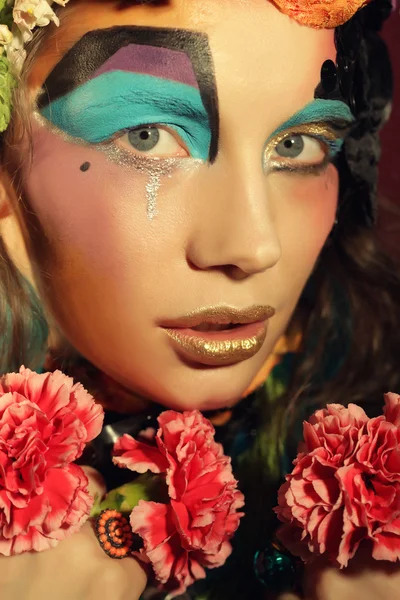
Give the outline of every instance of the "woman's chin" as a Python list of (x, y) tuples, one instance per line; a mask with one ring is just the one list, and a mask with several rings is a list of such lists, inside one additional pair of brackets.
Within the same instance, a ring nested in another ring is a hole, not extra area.
[(199, 410), (203, 412), (226, 409), (231, 407), (238, 403), (244, 396), (244, 390), (247, 386), (236, 386), (235, 389), (226, 389), (220, 388), (208, 390), (204, 390), (197, 388), (188, 388), (185, 393), (174, 390), (169, 394), (164, 394), (151, 398), (166, 408), (180, 411), (195, 410)]
[(229, 408), (236, 404), (247, 395), (247, 391), (265, 362), (265, 353), (259, 357), (255, 357), (239, 364), (216, 368), (198, 369), (179, 363), (173, 363), (170, 368), (158, 369), (159, 376), (154, 377), (154, 368), (150, 369), (143, 362), (143, 368), (122, 372), (108, 373), (113, 379), (121, 384), (135, 396), (146, 403), (151, 402), (161, 405), (167, 409), (185, 411), (197, 409), (204, 412)]

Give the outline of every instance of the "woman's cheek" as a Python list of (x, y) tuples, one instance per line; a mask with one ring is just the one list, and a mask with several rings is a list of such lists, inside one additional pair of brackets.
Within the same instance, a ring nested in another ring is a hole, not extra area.
[(294, 279), (304, 285), (306, 277), (310, 274), (321, 251), (327, 240), (335, 222), (338, 202), (339, 179), (337, 170), (333, 165), (329, 165), (327, 169), (320, 175), (300, 175), (285, 173), (273, 174), (269, 183), (270, 193), (272, 200), (275, 222), (282, 246), (282, 260)]
[[(128, 208), (132, 217), (139, 218), (144, 203), (145, 177), (140, 174), (125, 173), (119, 172), (117, 178), (118, 167), (109, 162), (101, 153), (81, 145), (69, 143), (44, 128), (40, 128), (34, 131), (34, 150), (32, 166), (25, 176), (26, 201), (40, 223), (51, 245), (65, 244), (89, 259), (97, 259), (102, 261), (103, 267), (107, 266), (108, 254), (107, 250), (115, 245), (113, 222), (121, 219)], [(127, 190), (131, 191), (131, 198), (127, 198)], [(122, 197), (120, 190), (124, 190)]]

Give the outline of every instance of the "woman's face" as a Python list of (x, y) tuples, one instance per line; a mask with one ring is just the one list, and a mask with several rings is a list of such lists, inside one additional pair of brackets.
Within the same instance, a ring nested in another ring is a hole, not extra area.
[(234, 404), (250, 384), (284, 331), (335, 220), (339, 175), (330, 160), (341, 145), (334, 120), (346, 118), (348, 111), (342, 102), (313, 101), (323, 61), (336, 58), (332, 31), (316, 31), (301, 26), (284, 16), (267, 0), (174, 0), (166, 6), (139, 6), (120, 9), (111, 4), (79, 3), (36, 61), (29, 82), (35, 96), (46, 81), (45, 92), (39, 96), (38, 112), (33, 113), (33, 161), (25, 161), (24, 182), (27, 227), (44, 294), (59, 327), (75, 348), (98, 367), (135, 392), (170, 407), (209, 409)]

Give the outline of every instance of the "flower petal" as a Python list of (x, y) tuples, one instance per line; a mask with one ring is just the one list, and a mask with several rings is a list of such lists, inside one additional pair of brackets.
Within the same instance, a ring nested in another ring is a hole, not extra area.
[(161, 473), (166, 471), (168, 467), (168, 462), (156, 446), (152, 446), (135, 440), (132, 436), (125, 434), (118, 439), (114, 446), (113, 453), (113, 463), (121, 467), (124, 467), (139, 473), (143, 473), (150, 471), (154, 473)]

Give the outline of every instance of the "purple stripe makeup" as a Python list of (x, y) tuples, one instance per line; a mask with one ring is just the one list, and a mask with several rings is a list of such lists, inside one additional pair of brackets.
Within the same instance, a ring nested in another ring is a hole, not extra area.
[(194, 72), (192, 64), (188, 56), (183, 52), (160, 47), (146, 46), (138, 44), (131, 44), (120, 49), (112, 56), (94, 73), (93, 78), (105, 73), (116, 70), (120, 70), (149, 75), (163, 79), (167, 79), (188, 85), (199, 89), (199, 85)]

